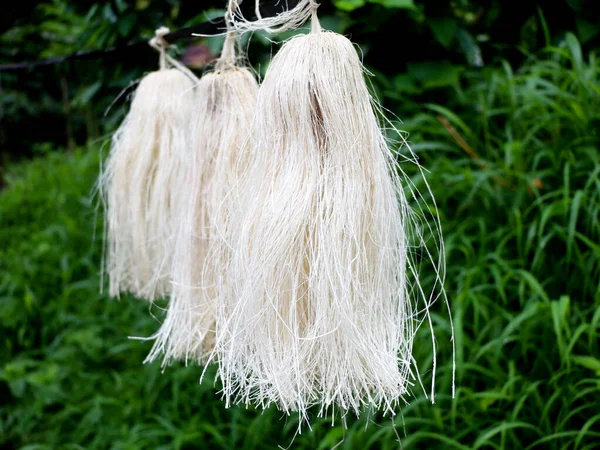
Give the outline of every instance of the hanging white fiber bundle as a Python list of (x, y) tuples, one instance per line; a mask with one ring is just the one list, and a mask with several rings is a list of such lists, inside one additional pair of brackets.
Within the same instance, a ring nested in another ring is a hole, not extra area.
[(428, 307), (434, 298), (407, 281), (417, 277), (408, 255), (409, 246), (424, 244), (404, 193), (399, 168), (380, 126), (377, 108), (365, 83), (362, 64), (350, 40), (338, 34), (321, 30), (315, 11), (317, 4), (301, 0), (313, 6), (312, 32), (289, 39), (272, 60), (259, 92), (248, 153), (251, 162), (236, 192), (238, 210), (227, 231), (234, 252), (222, 306), (217, 311), (217, 343), (215, 352), (226, 402), (267, 406), (273, 403), (287, 413), (295, 411), (306, 420), (308, 408), (316, 404), (320, 415), (335, 410), (358, 413), (364, 405), (374, 406), (392, 414), (417, 378), (412, 352), (414, 334), (423, 319), (428, 320)]
[(172, 269), (173, 290), (166, 317), (161, 327), (154, 337), (155, 343), (146, 361), (151, 361), (163, 355), (163, 365), (174, 359), (206, 362), (214, 346), (215, 336), (215, 315), (220, 306), (221, 287), (225, 282), (224, 274), (229, 264), (231, 249), (223, 238), (230, 226), (232, 201), (230, 193), (238, 178), (238, 170), (243, 170), (245, 166), (242, 150), (247, 139), (255, 107), (258, 85), (252, 73), (247, 69), (236, 65), (236, 35), (230, 31), (226, 38), (222, 54), (216, 64), (214, 72), (205, 74), (200, 80), (197, 89), (198, 102), (195, 109), (196, 127), (194, 133), (193, 154), (189, 160), (188, 192), (177, 240), (176, 263)]
[(162, 38), (169, 30), (161, 27), (150, 44), (160, 51), (160, 70), (148, 74), (139, 83), (128, 114), (113, 138), (110, 154), (100, 181), (103, 196), (106, 203), (105, 226), (107, 245), (105, 249), (105, 266), (109, 277), (110, 295), (118, 297), (120, 293), (129, 292), (151, 301), (169, 293), (169, 282), (173, 253), (173, 229), (177, 213), (177, 199), (181, 194), (181, 175), (190, 153), (190, 125), (195, 98), (193, 90), (194, 76), (166, 54), (167, 42)]

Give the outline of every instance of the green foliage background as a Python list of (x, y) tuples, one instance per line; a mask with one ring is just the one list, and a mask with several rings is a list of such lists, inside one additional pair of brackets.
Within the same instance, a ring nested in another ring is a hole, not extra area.
[[(396, 449), (430, 449), (596, 449), (600, 440), (600, 160), (598, 128), (600, 121), (600, 63), (592, 50), (597, 44), (598, 18), (592, 5), (579, 1), (540, 3), (524, 0), (514, 9), (511, 2), (376, 0), (342, 0), (323, 5), (323, 25), (349, 34), (359, 43), (380, 99), (405, 122), (398, 126), (409, 133), (409, 143), (429, 172), (427, 178), (437, 202), (444, 231), (448, 264), (447, 285), (456, 332), (457, 398), (451, 400), (449, 321), (441, 303), (433, 313), (439, 351), (438, 397), (434, 406), (415, 388), (415, 399), (393, 419), (368, 410), (360, 420), (347, 417), (347, 430), (329, 418), (314, 418), (311, 428), (296, 436), (297, 420), (272, 409), (263, 412), (239, 407), (225, 408), (212, 384), (213, 372), (200, 386), (201, 367), (174, 365), (161, 372), (159, 365), (141, 365), (151, 344), (128, 336), (149, 336), (158, 327), (163, 311), (132, 298), (111, 299), (99, 292), (103, 225), (94, 185), (104, 153), (100, 148), (128, 106), (124, 99), (103, 119), (103, 112), (117, 93), (157, 63), (152, 51), (130, 58), (83, 62), (25, 73), (0, 73), (4, 167), (0, 209), (0, 446), (23, 449), (110, 449), (275, 448), (292, 444), (290, 448)], [(0, 40), (0, 54), (5, 61), (59, 55), (79, 49), (103, 48), (149, 37), (152, 29), (164, 22), (176, 28), (205, 20), (205, 8), (220, 6), (217, 1), (200, 7), (190, 2), (55, 2), (17, 4)], [(272, 46), (259, 34), (250, 46), (250, 59), (263, 73)], [(65, 152), (65, 105), (60, 92), (60, 78), (67, 80), (72, 137), (80, 146)], [(426, 335), (417, 338), (416, 359), (432, 359)], [(52, 133), (33, 127), (41, 122), (55, 125)], [(206, 42), (217, 50), (218, 39)]]

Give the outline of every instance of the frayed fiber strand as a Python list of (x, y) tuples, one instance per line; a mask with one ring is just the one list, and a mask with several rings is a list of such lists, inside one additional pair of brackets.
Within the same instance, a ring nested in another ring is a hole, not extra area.
[[(260, 0), (255, 0), (255, 8), (256, 20), (248, 21), (239, 11), (239, 5), (243, 0), (233, 0), (229, 2), (228, 11), (228, 16), (231, 17), (231, 25), (240, 32), (265, 30), (271, 33), (278, 33), (299, 28), (308, 20), (319, 5), (315, 0), (298, 0), (292, 8), (287, 7), (280, 13), (270, 17), (262, 17), (260, 11)], [(283, 5), (288, 6), (288, 1), (282, 2)]]

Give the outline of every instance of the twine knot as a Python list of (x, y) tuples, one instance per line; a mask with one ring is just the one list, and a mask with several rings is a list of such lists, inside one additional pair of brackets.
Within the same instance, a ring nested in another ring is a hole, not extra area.
[(155, 36), (149, 41), (149, 45), (159, 51), (160, 56), (159, 59), (160, 68), (161, 70), (166, 68), (166, 50), (169, 46), (168, 42), (164, 37), (170, 33), (169, 28), (163, 26), (159, 28), (155, 31)]
[(317, 11), (320, 5), (320, 4), (313, 0), (314, 1), (311, 1), (311, 33), (318, 33), (322, 31), (322, 27), (318, 18)]

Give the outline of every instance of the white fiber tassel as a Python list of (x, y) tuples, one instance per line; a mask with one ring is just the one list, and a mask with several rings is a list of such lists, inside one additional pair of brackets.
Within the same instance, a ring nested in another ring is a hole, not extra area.
[[(182, 188), (180, 176), (190, 155), (190, 125), (195, 98), (193, 90), (193, 76), (164, 53), (167, 45), (162, 36), (168, 33), (168, 29), (162, 27), (150, 44), (161, 51), (161, 70), (148, 74), (140, 81), (127, 116), (113, 138), (110, 154), (100, 181), (106, 203), (106, 270), (109, 276), (110, 295), (118, 297), (120, 293), (129, 292), (151, 301), (164, 296), (169, 292), (169, 282), (173, 253), (174, 219), (177, 215), (176, 200)], [(167, 63), (177, 64), (178, 68), (167, 68)]]
[(319, 415), (333, 410), (358, 412), (366, 404), (392, 413), (414, 382), (412, 349), (415, 330), (426, 311), (417, 315), (416, 304), (425, 301), (425, 311), (431, 300), (418, 286), (410, 286), (407, 279), (416, 277), (408, 256), (408, 245), (423, 244), (421, 234), (415, 234), (411, 212), (403, 190), (399, 168), (380, 126), (376, 106), (364, 81), (362, 65), (350, 40), (336, 33), (322, 31), (315, 14), (312, 33), (287, 40), (272, 61), (259, 91), (250, 147), (247, 151), (252, 160), (237, 192), (239, 213), (233, 219), (228, 238), (235, 250), (228, 279), (231, 286), (218, 313), (216, 354), (220, 360), (220, 374), (227, 404), (239, 402), (264, 406), (273, 403), (288, 413), (295, 411), (306, 420), (308, 407), (319, 404)]
[(216, 65), (214, 72), (205, 74), (197, 85), (198, 103), (194, 112), (198, 124), (194, 133), (194, 151), (189, 163), (188, 179), (190, 183), (180, 229), (177, 239), (176, 264), (173, 268), (173, 292), (165, 320), (155, 336), (156, 341), (146, 361), (151, 361), (163, 355), (163, 365), (174, 359), (207, 362), (215, 340), (215, 312), (220, 308), (219, 301), (222, 285), (227, 282), (223, 275), (229, 264), (231, 249), (223, 239), (230, 225), (232, 199), (230, 192), (238, 179), (238, 169), (243, 170), (245, 166), (242, 150), (247, 139), (255, 106), (258, 84), (249, 69), (236, 66), (236, 36), (230, 32), (227, 37), (222, 55)]

